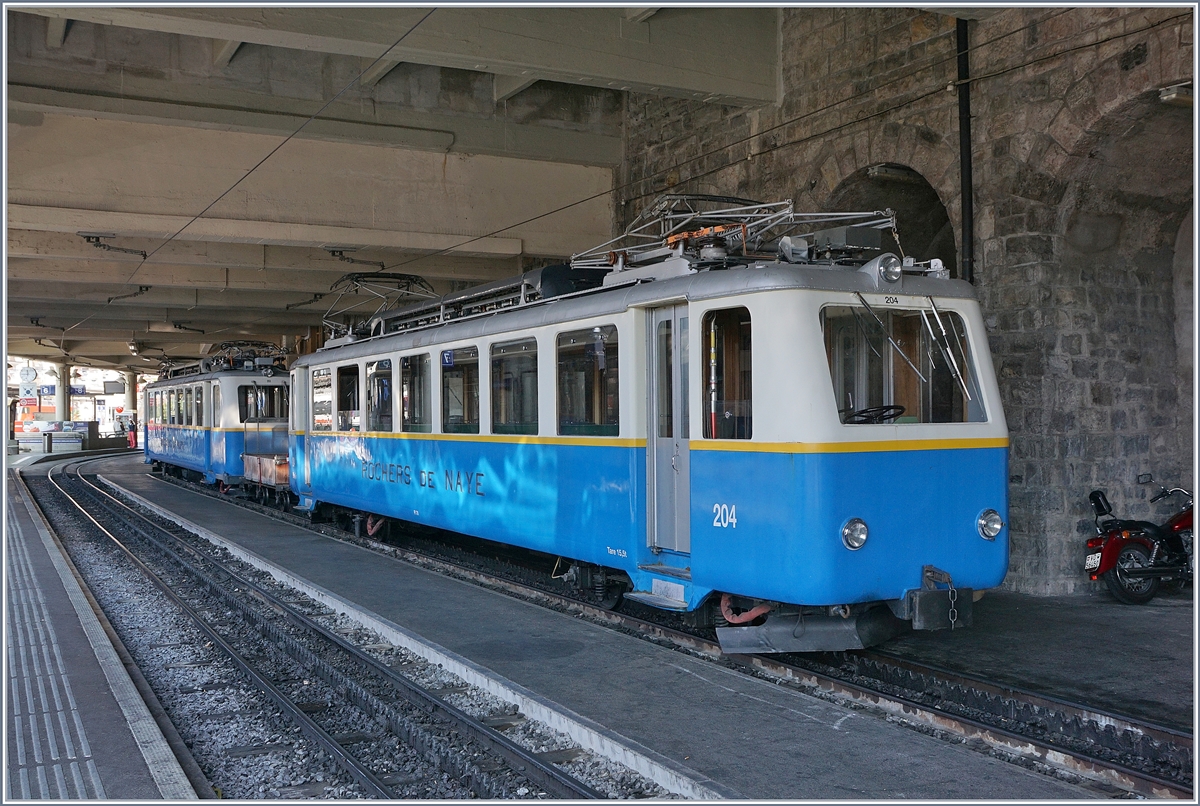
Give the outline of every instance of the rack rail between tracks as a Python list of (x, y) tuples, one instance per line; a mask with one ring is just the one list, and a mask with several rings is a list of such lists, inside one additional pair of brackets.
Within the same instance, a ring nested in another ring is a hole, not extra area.
[[(360, 668), (385, 681), (408, 704), (462, 734), (552, 796), (571, 799), (596, 799), (602, 794), (438, 696), (426, 690), (293, 607), (253, 581), (183, 543), (178, 537), (100, 488), (77, 470), (64, 465), (56, 479), (52, 472), (47, 476), (56, 489), (117, 545), (152, 582), (197, 624), (198, 628), (307, 736), (353, 777), (373, 797), (389, 799), (396, 797), (387, 784), (361, 763), (270, 680), (262, 674), (123, 541), (95, 517), (102, 512), (136, 534), (201, 583), (205, 589), (259, 633), (316, 676), (345, 694), (351, 703), (386, 726), (402, 740), (436, 761), (448, 772), (470, 782), (471, 788), (484, 798), (507, 795), (493, 775), (481, 769), (460, 753), (446, 752), (445, 742), (394, 708), (305, 645), (229, 589), (249, 591), (290, 624), (334, 648)], [(83, 492), (71, 490), (66, 478), (83, 487)]]

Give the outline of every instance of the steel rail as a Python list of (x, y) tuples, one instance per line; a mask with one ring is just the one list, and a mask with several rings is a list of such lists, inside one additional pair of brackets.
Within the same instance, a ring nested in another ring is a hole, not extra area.
[[(757, 671), (774, 678), (795, 681), (859, 703), (866, 703), (919, 723), (935, 727), (968, 739), (981, 739), (988, 744), (1024, 758), (1033, 758), (1050, 766), (1071, 771), (1087, 780), (1098, 781), (1138, 794), (1157, 797), (1193, 798), (1193, 787), (1043, 741), (1039, 739), (970, 719), (939, 708), (882, 692), (784, 662), (770, 655), (724, 655), (716, 642), (635, 617), (607, 610), (573, 598), (495, 576), (440, 557), (433, 557), (412, 549), (387, 546), (396, 556), (423, 566), (439, 566), (442, 571), (527, 599), (540, 600), (555, 606), (577, 611), (590, 618), (667, 641), (705, 656), (725, 658), (747, 669)], [(1128, 729), (1149, 733), (1162, 728), (1124, 717)], [(281, 513), (265, 507), (255, 507), (278, 518)]]
[(971, 688), (993, 696), (1016, 700), (1022, 703), (1048, 710), (1055, 710), (1065, 715), (1094, 722), (1101, 727), (1112, 725), (1115, 730), (1125, 730), (1144, 735), (1158, 742), (1168, 742), (1192, 751), (1194, 745), (1193, 734), (1170, 727), (1143, 720), (1134, 720), (1127, 716), (1112, 711), (1077, 703), (1052, 695), (1039, 693), (1022, 687), (1009, 684), (999, 684), (974, 675), (923, 661), (917, 661), (877, 648), (863, 650), (854, 650), (849, 653), (869, 660), (886, 663), (919, 674), (932, 674), (940, 681)]
[[(599, 799), (604, 797), (600, 792), (545, 761), (534, 752), (526, 749), (456, 706), (433, 694), (296, 609), (256, 583), (179, 541), (177, 537), (88, 480), (79, 477), (83, 483), (127, 513), (123, 518), (136, 517), (155, 530), (167, 534), (193, 556), (218, 569), (235, 584), (253, 592), (296, 626), (314, 633), (335, 646), (361, 667), (365, 667), (397, 689), (404, 700), (431, 715), (439, 716), (504, 760), (514, 769), (520, 769), (521, 775), (557, 797), (572, 799)], [(295, 641), (277, 630), (271, 630), (273, 640), (290, 644), (294, 654), (306, 654), (305, 663), (321, 669), (329, 682), (354, 693), (360, 707), (376, 698)], [(381, 703), (369, 703), (376, 710), (389, 710)], [(202, 578), (206, 575), (198, 569), (188, 568)]]
[[(106, 528), (70, 493), (55, 479), (52, 467), (47, 473), (47, 480), (98, 529), (111, 540), (142, 572), (151, 581), (223, 652), (227, 655), (243, 674), (284, 712), (287, 718), (334, 759), (339, 765), (366, 789), (367, 793), (383, 799), (394, 799), (395, 795), (377, 776), (361, 764), (277, 687), (260, 673), (231, 645), (217, 632), (181, 597), (172, 590), (150, 567), (133, 553), (122, 541)], [(66, 472), (64, 464), (60, 470), (60, 476)]]

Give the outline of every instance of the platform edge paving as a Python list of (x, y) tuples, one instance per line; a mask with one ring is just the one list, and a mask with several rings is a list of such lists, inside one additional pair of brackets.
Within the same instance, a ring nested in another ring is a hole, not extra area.
[(198, 796), (121, 661), (62, 554), (62, 549), (51, 534), (51, 528), (40, 511), (27, 496), (23, 494), (21, 502), (28, 512), (73, 607), (111, 690), (127, 722), (132, 735), (163, 798), (169, 800), (197, 800)]
[(356, 618), (394, 643), (457, 675), (470, 684), (518, 705), (528, 717), (540, 721), (565, 734), (585, 748), (624, 765), (671, 792), (690, 799), (711, 800), (743, 799), (744, 795), (680, 764), (477, 664), (345, 598), (292, 573), (216, 533), (165, 509), (101, 474), (99, 478), (149, 510), (228, 550), (231, 554), (340, 613)]

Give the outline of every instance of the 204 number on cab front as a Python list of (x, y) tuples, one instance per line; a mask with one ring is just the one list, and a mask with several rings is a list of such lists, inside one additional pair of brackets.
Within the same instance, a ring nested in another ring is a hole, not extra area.
[(737, 524), (737, 520), (736, 505), (720, 504), (714, 504), (712, 510), (714, 515), (713, 526), (720, 528), (736, 528)]

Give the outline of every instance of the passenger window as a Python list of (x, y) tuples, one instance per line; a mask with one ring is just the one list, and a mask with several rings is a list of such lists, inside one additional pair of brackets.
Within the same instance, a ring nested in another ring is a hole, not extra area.
[(558, 432), (562, 435), (603, 436), (617, 436), (619, 432), (618, 359), (618, 333), (613, 325), (559, 334), (557, 341)]
[(474, 346), (441, 352), (442, 373), (443, 433), (479, 433), (479, 380), (478, 349)]
[(430, 433), (432, 427), (431, 406), (430, 400), (431, 392), (431, 374), (429, 353), (415, 356), (408, 356), (401, 359), (402, 381), (402, 432)]
[(386, 360), (367, 362), (366, 369), (368, 404), (368, 431), (392, 432), (392, 366), (390, 360)]
[(331, 369), (325, 368), (312, 371), (312, 431), (331, 431), (333, 427), (333, 397)]
[(337, 368), (337, 431), (360, 431), (359, 376), (359, 368), (356, 364)]
[(720, 439), (751, 439), (752, 433), (751, 321), (749, 311), (743, 307), (709, 312), (704, 316), (701, 349), (706, 364), (704, 437)]
[(193, 424), (193, 410), (194, 400), (193, 391), (191, 387), (181, 391), (182, 397), (182, 424), (189, 426)]
[(169, 401), (168, 405), (169, 417), (169, 424), (177, 424), (177, 415), (176, 394), (175, 390), (168, 390)]
[(522, 341), (491, 346), (492, 431), (496, 434), (538, 434), (537, 359), (537, 343), (534, 338)]
[(212, 389), (212, 425), (215, 429), (221, 427), (222, 422), (221, 407), (221, 389), (218, 383), (214, 383)]
[(911, 310), (857, 306), (828, 306), (821, 311), (822, 330), (840, 419), (844, 424), (986, 422), (965, 325), (958, 314), (931, 308)]
[(194, 409), (195, 415), (194, 420), (194, 424), (198, 426), (204, 426), (203, 386), (196, 386), (194, 392)]

